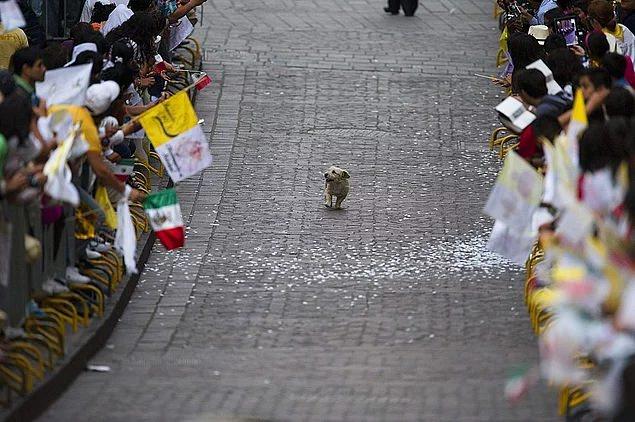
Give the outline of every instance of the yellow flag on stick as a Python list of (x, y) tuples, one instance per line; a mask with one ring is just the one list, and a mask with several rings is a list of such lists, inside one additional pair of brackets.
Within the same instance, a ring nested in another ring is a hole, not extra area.
[(188, 96), (186, 91), (181, 91), (162, 103), (148, 110), (139, 117), (139, 122), (143, 127), (150, 141), (156, 148), (197, 125), (198, 118)]
[(585, 101), (581, 90), (577, 89), (575, 94), (572, 111), (571, 119), (566, 132), (567, 136), (567, 152), (572, 163), (577, 166), (579, 161), (578, 155), (579, 153), (579, 139), (582, 133), (588, 127), (588, 119), (586, 113)]

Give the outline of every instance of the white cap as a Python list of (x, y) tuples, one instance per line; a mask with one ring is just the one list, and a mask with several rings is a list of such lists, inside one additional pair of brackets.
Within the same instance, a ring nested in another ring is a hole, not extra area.
[(545, 25), (534, 25), (529, 27), (529, 29), (528, 34), (531, 35), (538, 40), (539, 45), (544, 45), (546, 39), (549, 35), (549, 28)]
[(120, 90), (119, 85), (113, 81), (104, 81), (100, 83), (91, 85), (86, 92), (86, 98), (85, 107), (94, 115), (99, 115), (105, 112), (110, 106), (113, 101), (119, 96)]
[(98, 52), (97, 45), (94, 43), (87, 42), (89, 43), (82, 43), (77, 45), (73, 48), (72, 57), (70, 61), (63, 66), (66, 67), (73, 65), (76, 59), (82, 52), (89, 51)]

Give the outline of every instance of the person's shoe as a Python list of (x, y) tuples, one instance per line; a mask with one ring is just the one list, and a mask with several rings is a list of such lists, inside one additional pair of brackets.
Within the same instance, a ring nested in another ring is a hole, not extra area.
[(46, 312), (43, 311), (36, 302), (32, 299), (27, 303), (27, 314), (30, 315), (34, 316), (37, 318), (42, 318), (47, 316)]
[(24, 329), (19, 327), (5, 327), (4, 331), (6, 338), (10, 340), (23, 338), (26, 337), (26, 333)]
[(79, 284), (85, 284), (90, 282), (92, 280), (86, 276), (81, 274), (77, 268), (73, 266), (74, 267), (67, 267), (65, 275), (67, 282)]
[(98, 259), (102, 257), (100, 253), (90, 249), (90, 248), (87, 247), (85, 251), (88, 259)]
[(99, 240), (94, 239), (89, 241), (89, 243), (88, 247), (92, 250), (100, 253), (104, 253), (109, 251), (110, 249), (110, 244), (104, 241), (100, 242)]
[(384, 7), (383, 10), (387, 13), (392, 13), (390, 14), (395, 15), (399, 14), (399, 10), (394, 11), (387, 7)]
[(58, 282), (53, 279), (47, 279), (42, 285), (42, 290), (50, 295), (53, 295), (61, 293), (69, 292), (69, 288), (64, 285)]

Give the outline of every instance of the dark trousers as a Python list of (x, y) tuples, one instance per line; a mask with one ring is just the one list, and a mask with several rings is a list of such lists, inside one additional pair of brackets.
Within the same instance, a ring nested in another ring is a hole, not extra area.
[(401, 6), (406, 16), (413, 16), (418, 6), (418, 0), (388, 0), (388, 8), (390, 12), (398, 12)]
[(398, 12), (400, 8), (401, 0), (388, 0), (388, 9), (392, 12)]

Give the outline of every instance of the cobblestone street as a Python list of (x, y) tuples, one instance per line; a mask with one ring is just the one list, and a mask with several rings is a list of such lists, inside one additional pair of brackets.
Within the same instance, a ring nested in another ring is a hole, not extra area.
[[(487, 80), (472, 76), (476, 73), (493, 74), (499, 32), (492, 14), (493, 0), (421, 0), (415, 18), (385, 14), (381, 0), (209, 0), (204, 7), (204, 24), (195, 32), (205, 51), (204, 66), (215, 82), (198, 94), (197, 109), (210, 136), (214, 163), (207, 171), (177, 186), (188, 231), (185, 249), (167, 253), (157, 241), (132, 300), (107, 345), (91, 362), (112, 367), (109, 373), (85, 372), (39, 420), (46, 421), (206, 421), (247, 419), (273, 421), (540, 421), (556, 419), (555, 392), (539, 386), (514, 407), (506, 402), (502, 392), (506, 378), (517, 365), (535, 363), (538, 349), (522, 302), (523, 272), (484, 250), (492, 222), (480, 213), (500, 164), (486, 146), (501, 93)], [(351, 192), (340, 212), (322, 206), (323, 173), (332, 163), (346, 168), (351, 174)]]

